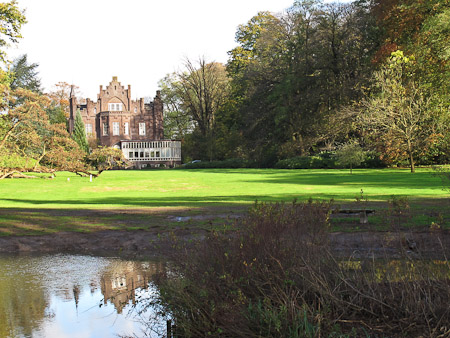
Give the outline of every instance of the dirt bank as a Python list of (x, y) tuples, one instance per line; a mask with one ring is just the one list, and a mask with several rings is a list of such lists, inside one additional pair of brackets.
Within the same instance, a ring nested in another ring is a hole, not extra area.
[[(13, 236), (0, 238), (0, 253), (70, 253), (115, 255), (131, 257), (165, 256), (171, 249), (171, 242), (166, 239), (174, 234), (180, 239), (187, 240), (204, 238), (206, 232), (202, 230), (186, 230), (178, 229), (171, 232), (151, 231), (140, 230), (136, 231), (116, 231), (108, 230), (89, 233), (63, 232), (48, 235), (32, 236)], [(373, 232), (333, 233), (329, 234), (329, 246), (337, 256), (346, 257), (352, 256), (356, 258), (363, 257), (371, 257), (380, 258), (387, 257), (394, 258), (405, 252), (413, 257), (442, 258), (444, 254), (450, 254), (450, 231), (437, 231), (435, 232)]]

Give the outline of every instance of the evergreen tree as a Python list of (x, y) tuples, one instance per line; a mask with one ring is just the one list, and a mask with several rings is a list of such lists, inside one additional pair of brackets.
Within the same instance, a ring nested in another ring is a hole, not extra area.
[(27, 54), (24, 54), (14, 60), (12, 66), (11, 71), (13, 78), (11, 84), (11, 89), (16, 90), (14, 89), (21, 88), (26, 89), (37, 93), (42, 95), (41, 82), (38, 76), (38, 71), (37, 69), (39, 65), (36, 63), (29, 63)]
[(78, 110), (76, 114), (76, 115), (72, 137), (77, 143), (80, 147), (80, 149), (81, 149), (87, 153), (89, 152), (89, 148), (86, 136), (85, 130), (85, 126), (82, 120), (81, 114), (79, 110)]

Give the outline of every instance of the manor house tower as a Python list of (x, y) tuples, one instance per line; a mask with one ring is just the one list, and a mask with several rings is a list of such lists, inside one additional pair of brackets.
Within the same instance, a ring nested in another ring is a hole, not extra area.
[(69, 132), (73, 131), (76, 112), (80, 111), (85, 127), (87, 138), (96, 138), (100, 145), (114, 147), (122, 150), (125, 157), (138, 168), (149, 166), (158, 166), (162, 164), (170, 166), (181, 164), (181, 141), (164, 139), (163, 120), (163, 104), (160, 97), (160, 91), (157, 91), (156, 95), (152, 102), (145, 104), (143, 98), (137, 101), (131, 100), (131, 85), (127, 89), (114, 77), (105, 90), (100, 84), (100, 92), (97, 97), (97, 103), (87, 99), (81, 103), (77, 103), (77, 99), (71, 93), (69, 101), (70, 112), (69, 121)]

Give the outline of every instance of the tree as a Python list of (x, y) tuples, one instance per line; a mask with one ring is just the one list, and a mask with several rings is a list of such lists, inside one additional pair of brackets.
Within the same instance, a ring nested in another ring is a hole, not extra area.
[(11, 84), (11, 89), (14, 90), (18, 88), (22, 88), (38, 93), (42, 93), (41, 86), (41, 82), (38, 76), (38, 72), (36, 69), (39, 65), (36, 63), (29, 64), (27, 54), (24, 54), (14, 60), (10, 71), (13, 78)]
[(96, 177), (102, 173), (103, 171), (108, 170), (115, 168), (125, 168), (128, 164), (121, 150), (111, 147), (98, 147), (92, 151), (92, 152), (88, 157), (88, 161), (90, 165), (98, 170), (97, 174), (89, 172), (84, 172), (92, 175)]
[(86, 136), (85, 126), (82, 119), (81, 114), (79, 110), (77, 110), (74, 125), (74, 129), (72, 135), (72, 137), (77, 143), (81, 149), (87, 153), (89, 153), (89, 149), (88, 142)]
[(415, 152), (423, 147), (428, 138), (433, 132), (433, 117), (429, 110), (429, 104), (430, 100), (425, 98), (423, 93), (413, 78), (413, 69), (412, 60), (404, 55), (401, 50), (392, 53), (386, 65), (374, 74), (376, 93), (362, 101), (363, 113), (361, 117), (362, 127), (377, 137), (380, 142), (391, 147), (398, 152), (404, 152), (407, 156), (410, 164), (411, 172), (415, 172)]
[[(17, 43), (20, 38), (22, 38), (20, 31), (23, 24), (27, 23), (24, 13), (17, 6), (17, 0), (12, 1), (3, 3), (0, 3), (0, 48), (8, 47), (9, 42)], [(0, 61), (6, 62), (6, 52), (0, 49), (0, 57)]]
[(19, 88), (11, 93), (11, 99), (21, 101), (18, 105), (13, 104), (5, 114), (0, 115), (0, 178), (11, 177), (25, 171), (47, 171), (77, 169), (83, 166), (83, 155), (75, 141), (70, 138), (64, 124), (50, 124), (46, 110), (50, 102), (48, 97), (23, 89)]
[(224, 105), (227, 96), (229, 92), (229, 80), (225, 68), (222, 64), (214, 62), (208, 63), (201, 57), (196, 65), (191, 60), (186, 60), (185, 67), (185, 71), (177, 73), (179, 81), (179, 86), (177, 85), (183, 109), (195, 123), (206, 146), (207, 155), (211, 161), (214, 154), (214, 148), (215, 138), (214, 131), (216, 120), (216, 116)]
[(171, 139), (175, 138), (183, 140), (186, 134), (191, 133), (194, 127), (192, 119), (190, 115), (183, 107), (183, 102), (181, 96), (181, 90), (179, 80), (176, 73), (168, 74), (158, 82), (158, 85), (161, 89), (161, 98), (164, 105), (164, 136)]
[(54, 107), (61, 107), (67, 118), (69, 115), (69, 99), (71, 92), (76, 97), (79, 93), (79, 87), (74, 85), (70, 85), (69, 83), (65, 82), (59, 82), (54, 85), (53, 90), (47, 94), (53, 102)]
[(337, 151), (335, 155), (337, 160), (338, 164), (345, 167), (350, 166), (350, 174), (352, 174), (352, 168), (358, 166), (364, 161), (365, 157), (365, 153), (359, 144), (359, 142), (355, 140), (352, 140), (342, 145)]
[(53, 101), (47, 109), (47, 113), (51, 124), (67, 124), (67, 120), (66, 115), (62, 107), (56, 105)]

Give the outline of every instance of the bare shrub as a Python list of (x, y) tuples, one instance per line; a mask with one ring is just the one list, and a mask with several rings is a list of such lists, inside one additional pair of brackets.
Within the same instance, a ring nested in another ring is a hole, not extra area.
[(189, 248), (182, 245), (174, 256), (172, 274), (157, 277), (156, 282), (161, 291), (161, 302), (166, 310), (171, 315), (183, 337), (313, 337), (410, 336), (445, 337), (450, 321), (449, 303), (450, 299), (449, 267), (447, 263), (440, 264), (437, 270), (420, 261), (405, 259), (395, 261), (355, 260), (336, 259), (328, 249), (327, 238), (330, 203), (310, 203), (276, 204), (256, 204), (245, 219), (236, 221), (237, 231), (231, 234), (224, 232), (213, 232), (204, 240)]

